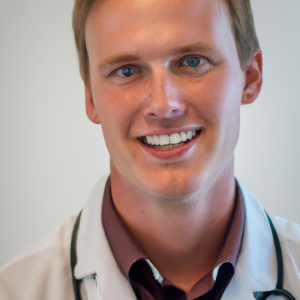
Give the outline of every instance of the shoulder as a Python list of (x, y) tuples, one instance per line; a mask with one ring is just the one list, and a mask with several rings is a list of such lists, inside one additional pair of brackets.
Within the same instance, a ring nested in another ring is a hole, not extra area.
[(63, 300), (73, 299), (71, 272), (70, 263), (70, 246), (72, 231), (77, 216), (69, 216), (60, 227), (52, 232), (36, 244), (17, 257), (12, 261), (3, 267), (0, 271), (0, 299), (5, 300), (36, 300), (65, 299)]
[(282, 217), (271, 215), (271, 218), (278, 232), (282, 234), (287, 241), (287, 242), (291, 243), (295, 243), (296, 241), (299, 245), (300, 243), (300, 225), (292, 221), (286, 219)]
[(299, 286), (300, 278), (300, 225), (294, 222), (281, 217), (270, 215), (278, 234), (281, 246), (283, 258), (284, 268), (284, 288), (296, 295), (300, 295), (300, 284)]
[(279, 237), (281, 245), (283, 249), (286, 253), (284, 254), (289, 254), (293, 256), (296, 261), (298, 262), (298, 266), (300, 267), (300, 225), (294, 222), (278, 216), (271, 215), (271, 218), (273, 222)]
[[(243, 242), (239, 260), (242, 262), (245, 269), (249, 273), (248, 280), (253, 288), (257, 290), (262, 290), (262, 287), (267, 288), (272, 287), (277, 277), (277, 269), (275, 248), (270, 226), (267, 217), (263, 208), (257, 199), (245, 187), (240, 187), (245, 201), (245, 209), (246, 215)], [(300, 225), (294, 222), (278, 216), (270, 215), (278, 235), (282, 251), (284, 267), (284, 287), (294, 295), (300, 295)]]

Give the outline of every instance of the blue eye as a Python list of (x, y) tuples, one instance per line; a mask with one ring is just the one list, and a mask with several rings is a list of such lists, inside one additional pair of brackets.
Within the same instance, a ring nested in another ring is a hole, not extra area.
[(116, 75), (120, 77), (131, 77), (134, 73), (135, 70), (134, 67), (130, 66), (125, 66), (127, 67), (124, 67), (120, 69), (116, 72)]
[(186, 65), (190, 67), (196, 67), (200, 65), (202, 59), (200, 57), (196, 56), (191, 56), (193, 57), (189, 57), (183, 60), (183, 65)]

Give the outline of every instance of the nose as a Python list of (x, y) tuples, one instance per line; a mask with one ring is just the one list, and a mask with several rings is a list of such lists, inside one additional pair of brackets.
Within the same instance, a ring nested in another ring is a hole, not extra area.
[(148, 95), (148, 106), (145, 112), (145, 116), (149, 118), (172, 118), (180, 116), (184, 114), (188, 106), (187, 102), (184, 98), (182, 89), (178, 83), (178, 80), (173, 73), (169, 74), (163, 70), (156, 70), (153, 74), (151, 80), (150, 87), (150, 91)]

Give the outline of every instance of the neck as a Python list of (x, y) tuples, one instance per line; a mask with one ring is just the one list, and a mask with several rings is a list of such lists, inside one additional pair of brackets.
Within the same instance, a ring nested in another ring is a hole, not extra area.
[(234, 207), (235, 199), (235, 183), (233, 171), (233, 157), (217, 180), (210, 184), (205, 193), (199, 193), (193, 199), (178, 201), (173, 205), (169, 205), (142, 193), (130, 183), (111, 165), (112, 196), (116, 208), (120, 216), (146, 252), (150, 260), (164, 278), (187, 293), (202, 278), (213, 270), (227, 233)]

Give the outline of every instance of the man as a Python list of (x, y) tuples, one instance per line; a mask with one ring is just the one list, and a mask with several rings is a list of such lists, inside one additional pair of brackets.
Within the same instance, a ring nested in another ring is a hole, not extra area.
[[(86, 109), (90, 121), (101, 125), (111, 160), (111, 175), (99, 181), (94, 189), (74, 227), (75, 217), (69, 218), (58, 231), (17, 259), (0, 273), (0, 299), (74, 299), (74, 293), (78, 299), (160, 299), (251, 299), (270, 295), (256, 293), (274, 290), (277, 282), (277, 270), (281, 270), (271, 229), (267, 216), (255, 198), (235, 180), (233, 155), (239, 134), (240, 105), (254, 102), (260, 91), (262, 80), (262, 55), (255, 33), (249, 0), (149, 0), (76, 0), (73, 23), (80, 62), (81, 75), (85, 83)], [(300, 229), (298, 225), (277, 217), (272, 217), (280, 242), (283, 255), (285, 297), (300, 297), (299, 243)], [(74, 266), (74, 292), (70, 263), (70, 250)], [(280, 273), (277, 289), (282, 287)]]

